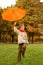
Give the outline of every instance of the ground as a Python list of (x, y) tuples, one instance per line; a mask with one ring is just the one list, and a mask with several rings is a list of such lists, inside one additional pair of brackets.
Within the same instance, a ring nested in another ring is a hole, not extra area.
[(17, 58), (18, 46), (17, 44), (0, 44), (0, 65), (43, 65), (43, 43), (42, 45), (43, 41), (42, 43), (40, 41), (40, 44), (31, 44), (27, 45), (26, 53), (24, 59), (23, 56), (21, 62), (17, 62)]

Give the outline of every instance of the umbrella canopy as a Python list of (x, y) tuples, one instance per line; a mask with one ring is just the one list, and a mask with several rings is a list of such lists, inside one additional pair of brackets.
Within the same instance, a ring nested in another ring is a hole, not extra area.
[(25, 18), (26, 12), (24, 9), (18, 8), (9, 8), (5, 10), (2, 14), (2, 19), (6, 20), (10, 22), (17, 20), (19, 20), (23, 18), (24, 16)]

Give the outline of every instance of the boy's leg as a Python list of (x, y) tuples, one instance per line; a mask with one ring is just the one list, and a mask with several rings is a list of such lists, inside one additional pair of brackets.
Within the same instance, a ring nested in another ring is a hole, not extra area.
[(26, 47), (27, 44), (25, 42), (22, 47), (22, 55), (24, 58)]
[(22, 49), (22, 44), (19, 44), (18, 53), (18, 55), (17, 60), (20, 61), (21, 61), (21, 57)]

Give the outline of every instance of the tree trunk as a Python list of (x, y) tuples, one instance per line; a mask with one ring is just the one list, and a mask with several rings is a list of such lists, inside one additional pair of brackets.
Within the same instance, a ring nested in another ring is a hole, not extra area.
[(30, 43), (31, 39), (30, 41), (31, 36), (31, 32), (29, 32), (29, 45)]
[(12, 44), (14, 41), (14, 35), (11, 35), (12, 39)]
[(0, 33), (0, 43), (1, 41), (1, 31)]
[(34, 38), (34, 32), (32, 32), (32, 45), (34, 41), (33, 36)]

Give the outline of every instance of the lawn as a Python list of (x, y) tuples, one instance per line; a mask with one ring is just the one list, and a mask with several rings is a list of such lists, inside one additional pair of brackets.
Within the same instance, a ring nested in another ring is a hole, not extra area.
[(21, 62), (17, 62), (17, 58), (18, 46), (17, 44), (0, 44), (0, 65), (43, 65), (43, 44), (30, 44), (27, 46), (26, 53), (24, 59), (23, 56)]

